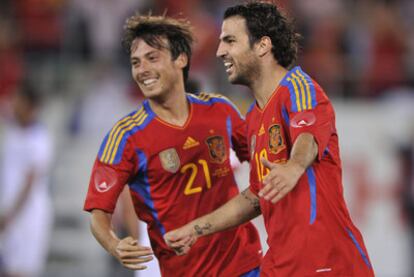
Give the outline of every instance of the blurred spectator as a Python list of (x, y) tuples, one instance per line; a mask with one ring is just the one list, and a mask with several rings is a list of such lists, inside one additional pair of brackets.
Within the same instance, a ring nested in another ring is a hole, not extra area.
[(27, 75), (34, 84), (43, 91), (50, 92), (55, 92), (58, 85), (59, 77), (59, 58), (64, 32), (62, 21), (62, 16), (65, 0), (13, 0), (12, 7), (16, 21), (16, 28), (21, 31), (21, 45), (24, 51), (25, 65), (28, 72)]
[(47, 130), (38, 122), (39, 102), (39, 97), (31, 88), (27, 87), (15, 94), (13, 101), (14, 116), (13, 121), (9, 122), (5, 129), (5, 137), (2, 147), (2, 154), (0, 173), (0, 255), (3, 265), (0, 271), (0, 276), (40, 276), (44, 268), (48, 251), (48, 244), (52, 223), (52, 208), (48, 188), (49, 167), (51, 162), (51, 143)]
[[(413, 260), (414, 254), (414, 157), (413, 144), (400, 147), (399, 152), (400, 169), (401, 169), (400, 175), (401, 177), (401, 194), (403, 211), (409, 225), (411, 245), (410, 250), (411, 260)], [(414, 276), (414, 265), (411, 263), (411, 275), (409, 276)]]
[(123, 26), (125, 17), (133, 14), (136, 10), (141, 8), (146, 5), (147, 0), (142, 0), (138, 1), (134, 0), (90, 0), (86, 1), (80, 0), (71, 0), (73, 12), (83, 22), (87, 36), (87, 41), (91, 50), (92, 60), (97, 61), (101, 59), (112, 61), (116, 61), (121, 50), (120, 37), (122, 33), (121, 31)]
[(205, 89), (210, 92), (213, 81), (215, 72), (210, 71), (216, 62), (215, 54), (217, 49), (221, 21), (216, 19), (210, 14), (206, 10), (203, 6), (203, 1), (197, 0), (186, 0), (182, 1), (168, 0), (156, 0), (156, 8), (159, 14), (162, 14), (164, 10), (168, 15), (173, 17), (182, 15), (181, 16), (189, 20), (193, 26), (195, 39), (191, 61), (191, 76), (196, 78)]
[(407, 44), (404, 29), (394, 2), (386, 4), (382, 3), (377, 3), (370, 8), (369, 25), (371, 37), (370, 57), (368, 61), (367, 71), (365, 73), (362, 91), (372, 97), (382, 94), (387, 89), (404, 85), (407, 79), (404, 59), (407, 56), (406, 49)]
[(331, 97), (344, 96), (345, 63), (343, 47), (343, 20), (337, 15), (331, 15), (319, 20), (314, 25), (312, 31), (312, 35), (308, 38), (307, 43), (303, 48), (307, 50), (303, 53), (302, 60), (303, 66), (326, 90)]
[(2, 115), (6, 109), (6, 103), (9, 102), (11, 96), (20, 84), (23, 76), (23, 63), (20, 50), (17, 44), (17, 32), (13, 30), (12, 19), (5, 16), (0, 16), (0, 115)]

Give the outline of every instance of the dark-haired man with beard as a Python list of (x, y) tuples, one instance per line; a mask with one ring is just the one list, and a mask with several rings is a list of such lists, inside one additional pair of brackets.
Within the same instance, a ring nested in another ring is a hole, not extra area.
[(254, 211), (262, 212), (267, 232), (269, 249), (262, 261), (260, 276), (374, 276), (373, 270), (361, 234), (352, 222), (344, 200), (341, 176), (341, 163), (333, 107), (322, 88), (299, 67), (292, 67), (297, 55), (297, 35), (287, 20), (281, 14), (275, 5), (269, 3), (255, 2), (228, 8), (225, 13), (217, 54), (223, 61), (230, 83), (249, 86), (256, 100), (249, 111), (247, 117), (251, 169), (250, 174), (250, 190), (245, 191), (214, 212), (193, 221), (179, 229), (166, 234), (164, 238), (172, 248), (185, 253), (198, 238), (207, 235), (236, 226), (252, 218)]

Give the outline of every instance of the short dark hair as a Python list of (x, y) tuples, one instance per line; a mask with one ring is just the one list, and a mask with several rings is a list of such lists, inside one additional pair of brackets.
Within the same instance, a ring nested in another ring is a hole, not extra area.
[(280, 65), (286, 68), (290, 67), (296, 61), (298, 50), (298, 42), (300, 35), (294, 31), (293, 24), (287, 20), (287, 18), (283, 16), (275, 5), (267, 2), (253, 1), (247, 3), (227, 8), (224, 14), (224, 19), (235, 16), (240, 16), (245, 19), (249, 37), (250, 43), (252, 45), (266, 35), (271, 39), (272, 45), (272, 53), (274, 57)]
[[(137, 14), (128, 18), (124, 27), (124, 35), (122, 41), (123, 46), (130, 55), (132, 42), (137, 38), (143, 39), (146, 43), (152, 47), (159, 49), (165, 48), (169, 50), (174, 61), (182, 53), (186, 54), (188, 60), (187, 65), (183, 70), (184, 83), (187, 80), (189, 71), (192, 52), (193, 35), (191, 30), (191, 26), (189, 22), (183, 19), (175, 19), (164, 16), (151, 16), (149, 15), (145, 16)], [(168, 39), (168, 46), (163, 43), (162, 38)]]

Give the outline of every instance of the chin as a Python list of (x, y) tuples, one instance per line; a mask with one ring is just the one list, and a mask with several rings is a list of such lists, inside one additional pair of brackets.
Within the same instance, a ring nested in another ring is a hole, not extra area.
[(228, 79), (231, 84), (245, 84), (240, 76), (234, 75), (236, 76), (229, 76)]

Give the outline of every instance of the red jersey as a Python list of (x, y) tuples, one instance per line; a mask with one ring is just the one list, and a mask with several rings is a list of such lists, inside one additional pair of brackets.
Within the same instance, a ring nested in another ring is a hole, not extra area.
[(309, 133), (313, 135), (318, 145), (318, 154), (317, 159), (300, 178), (295, 188), (276, 204), (260, 198), (260, 204), (268, 236), (269, 249), (264, 258), (261, 268), (261, 276), (317, 276), (321, 274), (325, 276), (373, 276), (373, 270), (361, 234), (352, 222), (343, 197), (343, 190), (341, 178), (341, 163), (333, 107), (320, 86), (297, 66), (287, 74), (262, 110), (255, 103), (247, 114), (248, 134), (251, 157), (250, 190), (257, 195), (263, 185), (262, 181), (268, 172), (260, 162), (260, 157), (264, 157), (273, 162), (282, 163), (287, 161), (296, 138), (303, 133)]
[(260, 265), (261, 257), (261, 247), (257, 231), (252, 224), (248, 223), (224, 232), (200, 238), (187, 255), (178, 256), (164, 243), (163, 235), (167, 232), (182, 226), (190, 221), (213, 211), (228, 201), (239, 193), (229, 161), (230, 147), (234, 149), (240, 160), (248, 160), (248, 151), (245, 122), (235, 107), (223, 97), (202, 94), (199, 96), (187, 95), (190, 108), (189, 117), (183, 127), (173, 126), (163, 121), (152, 111), (148, 101), (144, 101), (141, 107), (118, 122), (107, 135), (103, 142), (94, 165), (84, 209), (88, 211), (99, 209), (112, 213), (119, 195), (125, 184), (128, 184), (139, 219), (146, 222), (149, 236), (154, 253), (159, 261), (162, 276), (238, 276)]

